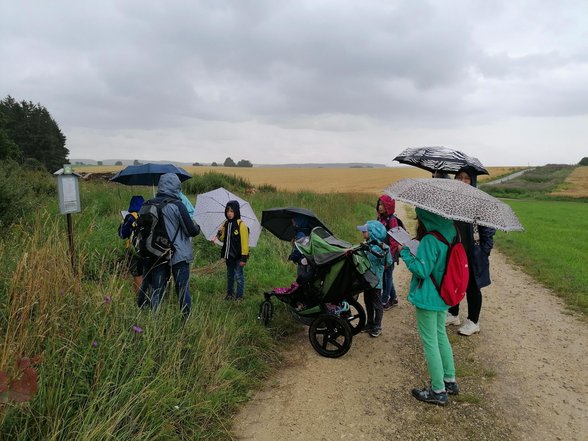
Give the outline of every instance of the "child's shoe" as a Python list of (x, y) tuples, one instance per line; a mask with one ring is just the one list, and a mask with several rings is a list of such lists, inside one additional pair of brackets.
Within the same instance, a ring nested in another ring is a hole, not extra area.
[(448, 395), (446, 391), (441, 392), (437, 393), (433, 391), (430, 387), (422, 389), (418, 389), (416, 388), (412, 389), (412, 394), (417, 400), (437, 405), (444, 406), (448, 404)]
[(380, 328), (373, 327), (369, 332), (369, 335), (372, 337), (376, 338), (380, 336), (382, 332)]
[(453, 381), (453, 382), (444, 381), (444, 383), (447, 394), (452, 395), (459, 395), (460, 389), (457, 383), (458, 382)]
[(467, 318), (463, 326), (461, 326), (458, 330), (458, 334), (466, 336), (469, 336), (475, 333), (479, 333), (480, 331), (480, 326), (476, 323), (468, 319)]
[(224, 300), (229, 301), (235, 300), (235, 299), (234, 295), (230, 294), (227, 294), (224, 299)]

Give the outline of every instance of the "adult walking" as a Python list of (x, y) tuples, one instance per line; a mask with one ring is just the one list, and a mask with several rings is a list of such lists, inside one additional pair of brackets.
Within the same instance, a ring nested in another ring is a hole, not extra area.
[[(457, 221), (455, 222), (467, 255), (470, 274), (466, 295), (468, 306), (468, 316), (462, 326), (458, 329), (458, 333), (465, 336), (469, 336), (480, 331), (479, 321), (482, 304), (482, 296), (481, 289), (491, 284), (489, 269), (489, 258), (493, 245), (493, 237), (496, 231), (495, 229)], [(461, 168), (456, 174), (455, 179), (459, 180), (466, 184), (477, 187), (477, 175), (475, 169), (469, 165)], [(446, 325), (460, 325), (461, 321), (459, 317), (459, 304), (447, 310)]]
[[(171, 245), (171, 255), (154, 259), (148, 260), (143, 283), (139, 293), (138, 303), (140, 307), (144, 306), (149, 303), (152, 309), (157, 309), (164, 295), (166, 286), (171, 274), (173, 277), (183, 318), (185, 319), (190, 315), (192, 301), (189, 286), (190, 271), (189, 266), (193, 259), (192, 246), (190, 239), (200, 233), (200, 227), (192, 221), (186, 207), (182, 202), (180, 194), (180, 180), (175, 173), (165, 173), (159, 180), (157, 196), (145, 204), (161, 204), (164, 226)], [(147, 293), (152, 290), (150, 298)]]

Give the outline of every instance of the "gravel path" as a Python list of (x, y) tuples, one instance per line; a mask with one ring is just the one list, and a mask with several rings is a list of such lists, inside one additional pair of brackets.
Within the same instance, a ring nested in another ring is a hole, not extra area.
[[(462, 393), (444, 408), (417, 402), (410, 394), (410, 388), (427, 383), (426, 367), (415, 325), (414, 308), (405, 300), (410, 276), (402, 263), (395, 271), (395, 283), (400, 296), (400, 306), (384, 313), (383, 336), (374, 339), (363, 333), (355, 336), (350, 351), (338, 360), (320, 357), (309, 344), (305, 327), (298, 335), (276, 376), (244, 406), (234, 423), (233, 434), (235, 440), (275, 441), (304, 440), (320, 441), (343, 440), (548, 440), (587, 441), (588, 435), (588, 325), (565, 311), (562, 302), (546, 289), (508, 262), (502, 254), (495, 250), (490, 258), (494, 284), (483, 290), (484, 300), (480, 323), (482, 333), (469, 337), (458, 336), (454, 327), (449, 328)], [(467, 308), (462, 304), (461, 315), (464, 319)]]

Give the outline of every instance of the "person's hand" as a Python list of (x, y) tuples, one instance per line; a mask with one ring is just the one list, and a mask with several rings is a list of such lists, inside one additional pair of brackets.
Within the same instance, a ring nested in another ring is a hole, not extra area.
[(245, 266), (247, 262), (245, 261), (240, 261), (239, 264), (242, 268), (243, 267)]

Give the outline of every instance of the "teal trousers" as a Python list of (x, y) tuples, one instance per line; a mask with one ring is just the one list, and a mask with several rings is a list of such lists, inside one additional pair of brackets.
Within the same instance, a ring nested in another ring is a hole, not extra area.
[(431, 380), (431, 386), (434, 391), (438, 391), (445, 390), (444, 380), (448, 380), (455, 381), (455, 369), (452, 349), (447, 336), (445, 323), (446, 311), (433, 311), (416, 308), (416, 316), (418, 332), (424, 348), (424, 352)]

